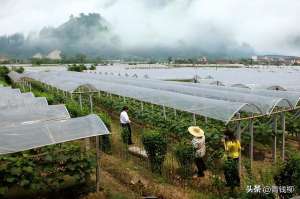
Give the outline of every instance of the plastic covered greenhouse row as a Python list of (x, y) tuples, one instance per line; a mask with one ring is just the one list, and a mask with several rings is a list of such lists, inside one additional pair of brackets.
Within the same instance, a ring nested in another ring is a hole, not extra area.
[(49, 106), (45, 98), (35, 98), (32, 93), (23, 93), (15, 92), (17, 89), (5, 88), (0, 88), (0, 104), (1, 110), (0, 112), (1, 120), (0, 124), (2, 128), (0, 130), (0, 154), (4, 154), (13, 153), (45, 146), (79, 139), (109, 134), (108, 130), (101, 119), (97, 115), (92, 115), (76, 118), (71, 118), (65, 106), (63, 105), (55, 105)]
[(269, 115), (278, 110), (291, 110), (297, 108), (300, 97), (300, 92), (286, 91), (275, 91), (263, 89), (250, 89), (199, 84), (179, 82), (175, 82), (147, 79), (142, 79), (119, 77), (113, 78), (103, 75), (87, 73), (79, 73), (73, 72), (62, 71), (58, 72), (39, 72), (25, 73), (21, 79), (32, 79), (38, 81), (66, 92), (77, 93), (78, 89), (84, 87), (93, 92), (102, 91), (113, 94), (134, 99), (145, 102), (168, 107), (187, 112), (222, 121), (227, 123), (236, 118), (237, 113), (245, 112), (249, 115)]
[[(196, 123), (195, 114), (227, 123), (231, 122), (236, 125), (236, 133), (239, 140), (243, 131), (249, 130), (250, 140), (250, 162), (252, 168), (253, 156), (254, 134), (254, 119), (259, 117), (268, 116), (273, 124), (272, 134), (274, 145), (276, 145), (278, 128), (277, 123), (278, 118), (281, 117), (281, 131), (285, 133), (285, 112), (293, 110), (299, 109), (300, 92), (271, 90), (254, 88), (242, 88), (223, 86), (218, 86), (198, 83), (176, 82), (148, 79), (141, 79), (129, 77), (122, 77), (116, 76), (112, 78), (106, 75), (63, 71), (54, 72), (39, 72), (25, 73), (21, 79), (26, 84), (30, 84), (31, 81), (37, 81), (43, 84), (47, 88), (58, 92), (63, 91), (64, 95), (67, 91), (71, 96), (74, 94), (79, 95), (79, 103), (81, 103), (81, 98), (83, 94), (88, 94), (90, 98), (90, 105), (93, 106), (92, 97), (94, 93), (105, 92), (111, 96), (111, 94), (129, 98), (141, 101), (141, 110), (143, 102), (154, 104), (162, 106), (165, 114), (165, 107), (167, 107), (186, 112), (193, 113), (194, 124)], [(285, 134), (282, 134), (282, 158), (284, 161), (285, 143)], [(242, 120), (247, 121), (248, 125), (242, 129), (241, 124)], [(272, 153), (276, 162), (276, 147)]]

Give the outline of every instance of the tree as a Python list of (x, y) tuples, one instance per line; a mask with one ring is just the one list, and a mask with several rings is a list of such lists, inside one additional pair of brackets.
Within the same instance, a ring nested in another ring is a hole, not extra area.
[(87, 56), (83, 54), (80, 53), (75, 56), (75, 61), (79, 63), (85, 63), (87, 58)]

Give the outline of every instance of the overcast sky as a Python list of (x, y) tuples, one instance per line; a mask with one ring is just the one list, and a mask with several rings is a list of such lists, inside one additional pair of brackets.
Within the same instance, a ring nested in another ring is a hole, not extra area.
[(68, 17), (72, 14), (95, 12), (100, 13), (112, 26), (114, 31), (119, 34), (128, 45), (137, 46), (142, 45), (150, 41), (157, 43), (170, 43), (180, 40), (189, 40), (200, 36), (208, 40), (218, 39), (211, 35), (211, 31), (215, 31), (219, 33), (214, 35), (227, 35), (223, 38), (228, 38), (239, 43), (248, 43), (259, 53), (276, 53), (296, 55), (300, 55), (300, 0), (62, 0), (0, 0), (0, 35), (18, 32), (22, 32), (26, 34), (39, 31), (43, 26), (57, 26), (68, 20)]

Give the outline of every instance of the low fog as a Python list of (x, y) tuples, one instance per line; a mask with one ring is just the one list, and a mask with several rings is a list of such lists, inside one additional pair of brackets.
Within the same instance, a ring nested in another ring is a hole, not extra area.
[[(0, 17), (0, 35), (8, 36), (17, 33), (24, 33), (24, 42), (18, 46), (8, 46), (8, 50), (0, 51), (4, 54), (22, 55), (27, 48), (26, 57), (33, 53), (48, 51), (59, 48), (72, 54), (82, 51), (91, 55), (160, 57), (173, 56), (183, 56), (188, 57), (205, 55), (215, 57), (242, 57), (254, 54), (275, 54), (300, 55), (300, 28), (297, 23), (300, 18), (300, 0), (294, 0), (198, 0), (84, 0), (68, 0), (64, 1), (54, 0), (48, 2), (37, 0), (1, 0)], [(75, 35), (74, 40), (70, 40), (61, 26), (69, 20), (71, 15), (78, 17), (81, 13), (99, 13), (101, 17), (100, 28), (89, 28), (89, 31), (78, 29), (70, 29), (80, 34), (80, 38)], [(46, 30), (46, 36), (41, 37), (41, 32)]]

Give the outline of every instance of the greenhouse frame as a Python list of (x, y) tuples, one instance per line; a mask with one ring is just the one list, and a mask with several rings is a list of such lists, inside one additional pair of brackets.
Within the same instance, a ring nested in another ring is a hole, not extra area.
[[(26, 73), (12, 80), (16, 82), (21, 82), (30, 87), (30, 81), (38, 81), (42, 83), (47, 87), (60, 91), (67, 95), (80, 94), (79, 102), (81, 105), (81, 94), (85, 93), (89, 93), (91, 110), (93, 109), (92, 95), (97, 93), (104, 92), (122, 97), (141, 101), (141, 109), (143, 109), (143, 102), (162, 106), (165, 116), (165, 107), (171, 108), (193, 114), (194, 124), (196, 124), (195, 116), (197, 115), (221, 121), (227, 124), (231, 122), (236, 123), (237, 138), (241, 139), (241, 133), (248, 129), (251, 137), (250, 148), (250, 159), (252, 168), (254, 139), (253, 124), (255, 118), (264, 117), (271, 117), (273, 122), (273, 154), (274, 162), (276, 162), (276, 155), (277, 132), (278, 128), (277, 117), (280, 116), (282, 132), (285, 132), (285, 112), (299, 109), (300, 92), (290, 91), (271, 90), (254, 88), (250, 89), (237, 87), (219, 86), (198, 83), (176, 82), (148, 79), (143, 79), (128, 77), (113, 76), (108, 74), (82, 73), (65, 71), (53, 72), (36, 72)], [(283, 133), (282, 140), (282, 159), (285, 159), (285, 134)], [(241, 121), (249, 121), (247, 128), (241, 129)]]
[(99, 188), (100, 178), (99, 173), (100, 167), (99, 160), (100, 156), (99, 147), (99, 136), (111, 134), (103, 122), (98, 116), (93, 114), (83, 117), (71, 118), (69, 113), (64, 105), (48, 105), (46, 98), (35, 98), (33, 93), (21, 93), (19, 89), (13, 89), (9, 87), (0, 87), (0, 105), (1, 109), (0, 113), (1, 119), (0, 124), (2, 128), (0, 130), (0, 155), (14, 153), (42, 147), (81, 139), (85, 138), (96, 137), (97, 174), (96, 179), (97, 191)]

